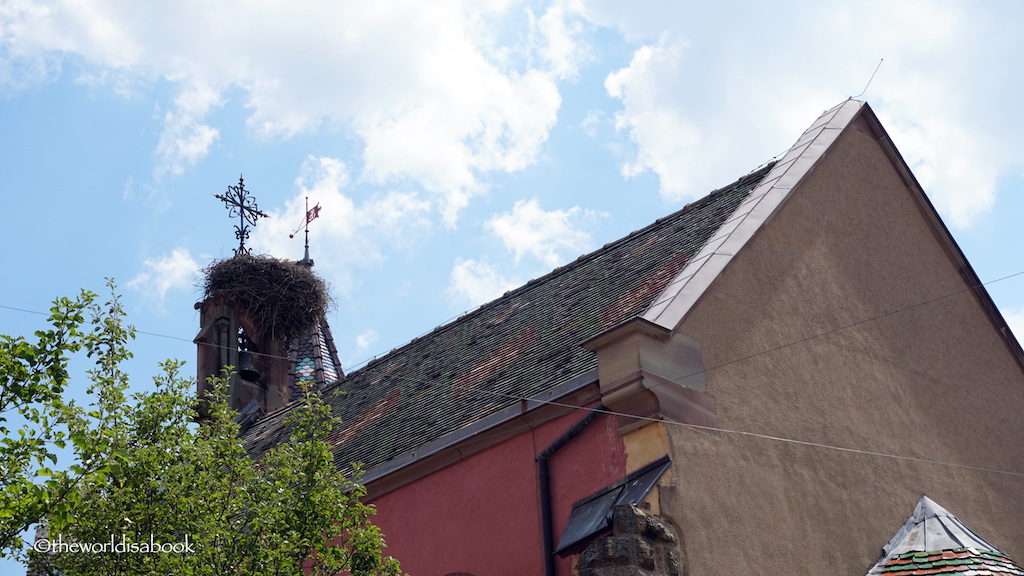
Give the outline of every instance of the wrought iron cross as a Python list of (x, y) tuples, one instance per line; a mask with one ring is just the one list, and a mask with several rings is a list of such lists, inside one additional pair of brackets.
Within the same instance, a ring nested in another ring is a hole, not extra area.
[(238, 186), (229, 186), (225, 195), (214, 194), (215, 197), (224, 202), (229, 211), (229, 217), (239, 217), (239, 224), (235, 225), (236, 237), (241, 245), (234, 251), (236, 256), (251, 253), (244, 245), (249, 236), (249, 225), (255, 226), (257, 219), (268, 216), (259, 210), (255, 201), (244, 188), (244, 179), (240, 176)]

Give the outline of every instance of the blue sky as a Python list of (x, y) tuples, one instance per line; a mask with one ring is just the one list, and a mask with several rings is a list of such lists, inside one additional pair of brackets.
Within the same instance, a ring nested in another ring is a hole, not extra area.
[[(312, 253), (337, 302), (330, 318), (345, 366), (354, 367), (501, 293), (647, 223), (751, 170), (786, 149), (821, 111), (862, 90), (881, 58), (883, 63), (863, 98), (872, 105), (984, 281), (1021, 272), (1022, 118), (1018, 111), (1021, 10), (1016, 3), (931, 2), (791, 3), (785, 9), (744, 2), (715, 7), (686, 3), (553, 2), (404, 2), (262, 4), (173, 2), (142, 8), (115, 2), (39, 2), (16, 0), (0, 7), (0, 224), (8, 249), (0, 306), (44, 312), (53, 297), (102, 288), (104, 277), (116, 277), (135, 326), (144, 332), (135, 346), (143, 375), (162, 357), (193, 358), (197, 269), (234, 248), (233, 222), (213, 195), (236, 183), (240, 174), (269, 218), (258, 223), (251, 242), (257, 251), (299, 259), (303, 242), (287, 236), (301, 221), (305, 196), (324, 209), (312, 228)], [(989, 287), (1002, 310), (1017, 326), (1024, 315), (1024, 279), (1012, 278)], [(39, 316), (0, 307), (0, 323), (5, 333), (29, 333), (39, 326)]]
[[(250, 241), (257, 252), (299, 259), (303, 242), (287, 235), (301, 223), (305, 196), (324, 209), (310, 229), (316, 270), (331, 284), (336, 304), (329, 317), (345, 368), (355, 367), (506, 291), (648, 223), (765, 163), (789, 147), (822, 111), (863, 90), (881, 58), (885, 60), (864, 93), (983, 281), (1023, 272), (1024, 118), (1020, 111), (1023, 5), (1009, 1), (722, 2), (567, 0), (548, 3), (512, 0), (217, 2), (124, 3), (105, 0), (7, 0), (0, 5), (0, 228), (7, 250), (0, 296), (0, 333), (29, 334), (39, 328), (52, 298), (84, 288), (100, 291), (107, 276), (116, 278), (138, 336), (131, 370), (143, 387), (161, 358), (194, 359), (198, 270), (212, 260), (229, 256), (236, 243), (226, 209), (212, 196), (237, 183), (240, 173), (268, 219), (259, 222)], [(1024, 331), (1024, 275), (990, 284), (989, 291), (1018, 334)]]

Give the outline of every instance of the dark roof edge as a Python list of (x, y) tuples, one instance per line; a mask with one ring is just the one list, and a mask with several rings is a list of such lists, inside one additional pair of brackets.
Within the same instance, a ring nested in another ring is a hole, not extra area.
[(911, 170), (870, 106), (865, 103), (863, 107), (862, 116), (875, 132), (876, 138), (909, 190), (913, 192), (923, 215), (928, 219), (937, 238), (941, 241), (949, 256), (954, 262), (967, 285), (989, 317), (990, 320), (1021, 369), (1024, 370), (1024, 350), (1014, 334), (981, 280), (976, 273)]
[(523, 431), (575, 410), (589, 406), (600, 400), (597, 368), (585, 373), (527, 399), (509, 406), (376, 466), (364, 471), (360, 480), (367, 488), (368, 494), (371, 498), (377, 497), (507, 439)]

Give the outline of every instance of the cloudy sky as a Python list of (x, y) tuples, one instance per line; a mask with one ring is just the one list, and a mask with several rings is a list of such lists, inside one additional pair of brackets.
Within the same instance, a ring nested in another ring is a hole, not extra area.
[(822, 111), (863, 90), (882, 61), (863, 98), (871, 104), (1004, 313), (1024, 331), (1024, 275), (1023, 259), (1024, 121), (1020, 106), (1024, 5), (1011, 1), (722, 2), (569, 0), (548, 3), (512, 0), (209, 2), (121, 2), (109, 0), (6, 0), (0, 4), (0, 225), (6, 261), (0, 288), (0, 333), (32, 333), (55, 296), (102, 289), (105, 277), (115, 277), (139, 336), (133, 368), (144, 383), (162, 357), (194, 358), (198, 269), (237, 246), (226, 208), (212, 196), (243, 178), (268, 218), (259, 222), (250, 241), (257, 252), (298, 259), (302, 254), (302, 239), (287, 237), (301, 223), (305, 200), (323, 207), (310, 232), (315, 269), (331, 283), (336, 305), (329, 317), (345, 368), (355, 367), (506, 291), (603, 245), (752, 170), (788, 148)]

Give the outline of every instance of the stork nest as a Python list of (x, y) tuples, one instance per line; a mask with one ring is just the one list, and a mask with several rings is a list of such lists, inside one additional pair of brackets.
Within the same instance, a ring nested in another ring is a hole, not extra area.
[(307, 267), (292, 261), (282, 260), (267, 256), (240, 255), (213, 262), (203, 270), (203, 285), (204, 299), (219, 293), (225, 294), (240, 308), (248, 312), (254, 322), (261, 326), (267, 335), (292, 337), (312, 328), (324, 314), (330, 302), (326, 283)]

